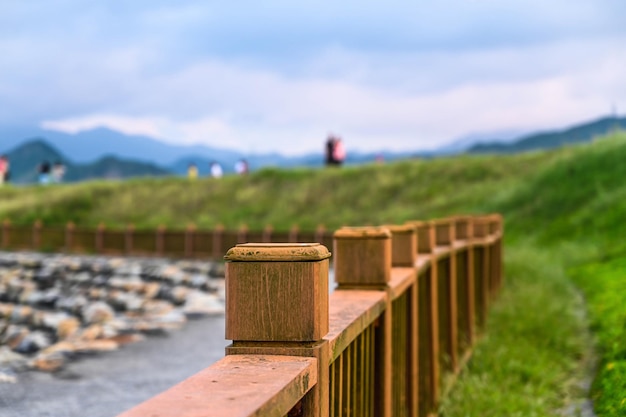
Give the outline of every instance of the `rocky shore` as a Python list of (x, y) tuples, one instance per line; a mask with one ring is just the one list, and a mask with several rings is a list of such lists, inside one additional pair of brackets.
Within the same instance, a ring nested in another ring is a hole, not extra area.
[(125, 345), (181, 328), (190, 319), (210, 315), (222, 315), (224, 311), (224, 271), (223, 264), (201, 261), (91, 256), (50, 255), (35, 253), (14, 253), (0, 252), (0, 384), (15, 383), (25, 371), (33, 370), (58, 373), (72, 360), (99, 353), (114, 351)]

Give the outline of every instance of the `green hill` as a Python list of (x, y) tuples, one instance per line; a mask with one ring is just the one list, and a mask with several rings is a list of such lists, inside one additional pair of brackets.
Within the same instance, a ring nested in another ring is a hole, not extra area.
[(18, 184), (31, 184), (37, 182), (39, 165), (46, 161), (50, 164), (57, 162), (63, 163), (67, 169), (63, 181), (74, 182), (100, 178), (117, 179), (124, 179), (133, 177), (173, 175), (170, 171), (149, 163), (127, 160), (111, 156), (105, 156), (91, 163), (77, 164), (71, 161), (55, 148), (42, 139), (36, 139), (24, 143), (6, 153), (10, 162), (11, 182)]
[(596, 138), (608, 135), (617, 130), (626, 130), (626, 117), (607, 117), (601, 119), (586, 123), (562, 130), (530, 134), (509, 143), (495, 142), (479, 143), (468, 149), (467, 153), (513, 153), (534, 150), (554, 148), (562, 146), (591, 141)]
[(37, 181), (38, 171), (38, 167), (43, 161), (47, 161), (51, 164), (55, 162), (60, 162), (67, 163), (62, 154), (42, 140), (34, 140), (19, 146), (7, 153), (7, 156), (10, 162), (11, 182), (18, 183), (33, 183)]
[[(486, 334), (475, 349), (473, 358), (442, 406), (443, 416), (498, 416), (505, 415), (536, 416), (561, 415), (564, 409), (575, 409), (586, 394), (579, 386), (591, 373), (594, 355), (599, 356), (599, 376), (594, 384), (593, 396), (599, 415), (626, 415), (622, 392), (626, 392), (626, 358), (623, 347), (626, 339), (626, 305), (623, 301), (623, 261), (625, 257), (626, 169), (626, 135), (619, 133), (591, 143), (545, 151), (506, 155), (469, 155), (431, 160), (415, 160), (332, 169), (262, 170), (249, 175), (191, 181), (181, 178), (137, 179), (120, 182), (93, 182), (45, 187), (0, 187), (0, 217), (10, 218), (16, 224), (30, 224), (39, 218), (46, 224), (64, 224), (70, 220), (80, 225), (94, 226), (101, 222), (113, 227), (134, 223), (138, 228), (153, 228), (160, 224), (179, 229), (192, 222), (200, 228), (211, 228), (220, 223), (231, 229), (245, 223), (253, 230), (269, 224), (284, 231), (296, 223), (303, 229), (312, 229), (321, 223), (332, 229), (345, 225), (374, 225), (468, 213), (502, 212), (505, 219), (505, 252), (506, 284), (499, 301), (492, 308)], [(595, 351), (590, 329), (597, 333), (598, 345)]]
[(444, 215), (456, 212), (479, 212), (484, 210), (487, 202), (505, 198), (521, 179), (532, 174), (536, 166), (546, 163), (555, 158), (555, 153), (521, 155), (513, 158), (476, 157), (470, 156), (423, 161), (410, 160), (383, 165), (367, 165), (324, 170), (306, 169), (291, 170), (265, 169), (247, 176), (229, 176), (219, 179), (203, 178), (193, 181), (182, 178), (138, 179), (121, 182), (94, 182), (54, 187), (32, 187), (21, 190), (0, 190), (11, 194), (13, 198), (0, 200), (0, 216), (11, 218), (15, 224), (25, 224), (40, 218), (45, 224), (64, 224), (68, 221), (93, 227), (102, 221), (111, 226), (120, 226), (132, 222), (139, 228), (153, 228), (161, 224), (174, 228), (183, 228), (191, 221), (201, 228), (211, 228), (220, 223), (229, 228), (236, 228), (245, 223), (251, 228), (260, 229), (269, 223), (276, 229), (288, 230), (295, 223), (303, 229), (314, 229), (320, 222), (330, 229), (344, 225), (378, 224)]

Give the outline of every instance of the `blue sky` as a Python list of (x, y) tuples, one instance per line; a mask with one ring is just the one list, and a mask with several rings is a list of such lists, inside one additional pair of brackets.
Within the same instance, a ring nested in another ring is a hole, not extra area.
[(471, 133), (505, 134), (565, 126), (609, 114), (613, 105), (622, 115), (626, 106), (626, 3), (622, 0), (531, 0), (521, 1), (493, 0), (387, 1), (301, 2), (269, 0), (262, 2), (251, 1), (139, 0), (0, 0), (0, 125), (34, 125), (71, 132), (102, 126), (133, 134), (145, 134), (167, 142), (183, 144), (197, 143), (257, 152), (275, 150), (293, 154), (319, 150), (329, 131), (341, 135), (349, 150), (411, 150), (435, 148)]

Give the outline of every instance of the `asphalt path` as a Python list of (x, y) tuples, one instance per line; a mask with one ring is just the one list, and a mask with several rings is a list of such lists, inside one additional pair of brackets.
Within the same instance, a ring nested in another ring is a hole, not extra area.
[(229, 342), (224, 339), (224, 316), (212, 316), (188, 322), (185, 326), (166, 335), (148, 336), (146, 340), (124, 346), (116, 351), (78, 359), (70, 363), (63, 371), (53, 374), (32, 371), (18, 374), (18, 381), (14, 383), (0, 383), (0, 417), (113, 417), (163, 391), (212, 364), (224, 356), (224, 348)]

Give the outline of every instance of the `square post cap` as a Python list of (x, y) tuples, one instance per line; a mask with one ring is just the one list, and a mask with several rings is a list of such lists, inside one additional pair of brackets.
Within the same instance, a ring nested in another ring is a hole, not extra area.
[(320, 261), (329, 258), (331, 254), (326, 247), (318, 243), (246, 243), (244, 244), (239, 244), (228, 250), (224, 258), (226, 261), (237, 262), (290, 262), (313, 261)]

